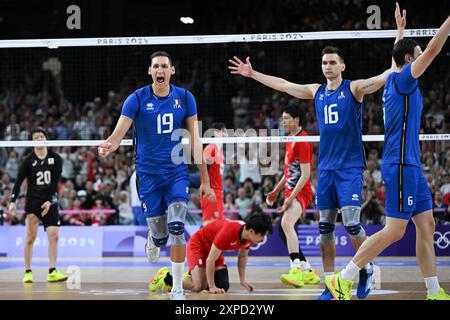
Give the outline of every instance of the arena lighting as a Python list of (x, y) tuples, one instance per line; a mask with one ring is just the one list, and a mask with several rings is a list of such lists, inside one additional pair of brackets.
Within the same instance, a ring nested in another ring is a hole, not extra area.
[(194, 19), (190, 17), (180, 17), (180, 21), (185, 24), (192, 24), (194, 23)]

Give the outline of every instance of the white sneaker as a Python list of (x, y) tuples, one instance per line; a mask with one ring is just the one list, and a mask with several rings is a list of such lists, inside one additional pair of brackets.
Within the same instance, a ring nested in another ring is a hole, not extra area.
[(148, 238), (146, 243), (145, 246), (145, 250), (147, 258), (150, 263), (155, 263), (159, 260), (160, 254), (160, 248), (155, 245), (151, 239), (152, 238)]
[(172, 300), (185, 300), (186, 298), (185, 294), (183, 289), (179, 289), (175, 290), (172, 289), (172, 290), (169, 295), (171, 301)]

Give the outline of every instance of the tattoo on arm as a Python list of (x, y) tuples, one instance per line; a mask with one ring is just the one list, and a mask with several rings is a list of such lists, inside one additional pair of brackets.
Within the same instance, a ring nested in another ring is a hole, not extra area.
[(362, 89), (365, 90), (369, 89), (369, 88), (374, 86), (375, 84), (376, 83), (372, 82), (368, 84), (363, 87)]

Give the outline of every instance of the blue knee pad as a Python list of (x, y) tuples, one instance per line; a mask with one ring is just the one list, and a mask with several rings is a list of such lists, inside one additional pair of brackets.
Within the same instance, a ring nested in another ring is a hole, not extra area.
[(334, 232), (335, 228), (335, 225), (331, 223), (325, 222), (319, 222), (319, 230), (320, 234), (328, 234)]
[(155, 246), (158, 247), (162, 247), (166, 245), (168, 240), (169, 236), (167, 236), (164, 238), (156, 238), (152, 236), (152, 240)]
[(182, 245), (186, 243), (184, 232), (184, 223), (187, 212), (187, 207), (185, 203), (171, 203), (168, 208), (168, 229), (170, 236), (172, 246), (173, 245)]
[(334, 232), (335, 228), (335, 224), (327, 222), (319, 222), (320, 242), (320, 243), (324, 244), (325, 243), (329, 243), (335, 241), (335, 234)]
[(346, 231), (352, 236), (355, 236), (359, 234), (361, 230), (362, 229), (361, 224), (358, 223), (358, 224), (350, 226), (345, 226)]

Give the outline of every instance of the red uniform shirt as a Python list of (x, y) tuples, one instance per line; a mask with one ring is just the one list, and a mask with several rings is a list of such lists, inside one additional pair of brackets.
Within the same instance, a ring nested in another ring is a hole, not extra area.
[[(285, 188), (285, 194), (290, 194), (295, 187), (301, 175), (301, 171), (300, 164), (312, 163), (312, 154), (313, 150), (312, 143), (308, 142), (287, 142), (286, 147), (284, 167), (284, 175), (286, 179)], [(308, 194), (312, 194), (310, 179), (309, 178), (302, 190), (298, 193)], [(307, 134), (303, 129), (295, 136), (307, 136)]]
[(243, 248), (249, 249), (253, 243), (250, 241), (241, 242), (240, 237), (245, 224), (243, 221), (236, 220), (220, 219), (222, 220), (217, 220), (208, 224), (196, 232), (189, 241), (193, 244), (201, 246), (203, 252), (208, 253), (213, 243), (219, 250), (226, 251), (235, 250)]
[(224, 169), (224, 158), (222, 150), (218, 150), (217, 146), (214, 144), (209, 144), (204, 150), (204, 157), (209, 165), (208, 173), (209, 175), (211, 188), (213, 189), (217, 196), (222, 196), (223, 192), (223, 188), (222, 177)]

